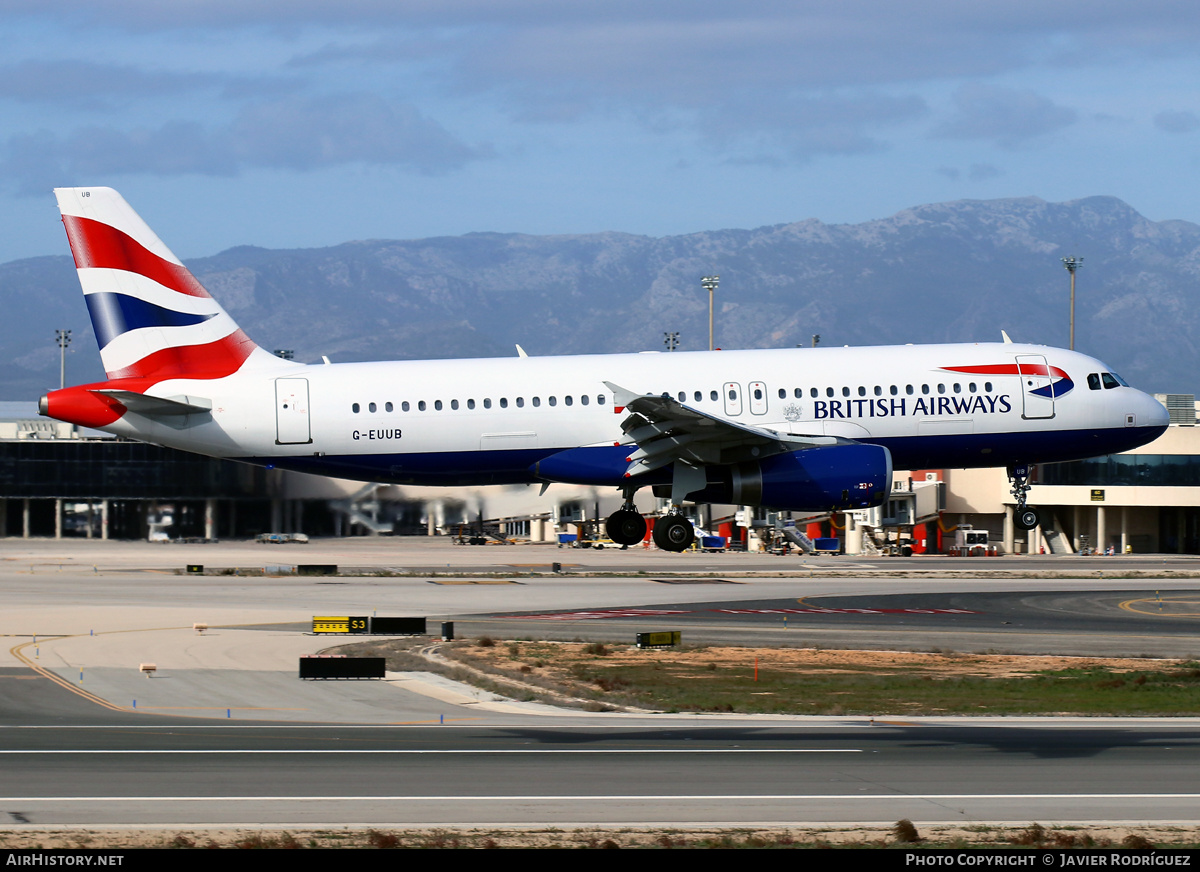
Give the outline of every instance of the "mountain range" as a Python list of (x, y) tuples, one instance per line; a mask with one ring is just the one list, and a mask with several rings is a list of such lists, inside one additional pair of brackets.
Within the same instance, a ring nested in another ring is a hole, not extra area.
[[(1060, 258), (1071, 255), (1085, 258), (1077, 274), (1076, 347), (1105, 361), (1134, 385), (1153, 392), (1200, 393), (1197, 347), (1200, 324), (1200, 225), (1178, 220), (1150, 221), (1116, 197), (1096, 196), (1060, 204), (1033, 197), (923, 205), (860, 224), (830, 225), (814, 219), (748, 230), (718, 230), (658, 238), (614, 232), (551, 236), (492, 233), (422, 239), (354, 241), (326, 248), (285, 250), (239, 247), (186, 264), (250, 336), (268, 350), (289, 348), (300, 361), (511, 356), (518, 342), (531, 355), (663, 350), (663, 332), (678, 332), (681, 351), (706, 348), (708, 297), (700, 277), (717, 273), (716, 344), (723, 349), (804, 346), (818, 333), (822, 344), (851, 345), (1000, 341), (1002, 328), (1016, 341), (1068, 345), (1069, 278)], [(59, 352), (53, 331), (69, 327), (73, 340), (66, 364), (68, 384), (104, 379), (71, 258), (67, 255), (19, 260), (0, 265), (0, 293), (7, 311), (0, 333), (10, 364), (0, 374), (0, 399), (29, 400), (58, 385)]]

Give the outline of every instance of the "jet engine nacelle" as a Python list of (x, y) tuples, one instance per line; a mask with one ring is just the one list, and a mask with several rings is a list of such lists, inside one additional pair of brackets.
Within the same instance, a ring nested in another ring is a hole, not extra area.
[[(690, 501), (759, 506), (782, 510), (821, 511), (833, 509), (857, 509), (873, 507), (883, 502), (891, 486), (892, 466), (890, 453), (886, 447), (856, 443), (809, 448), (727, 467), (708, 468), (709, 484), (704, 490), (687, 494)], [(714, 482), (714, 473), (720, 474), (721, 482)]]

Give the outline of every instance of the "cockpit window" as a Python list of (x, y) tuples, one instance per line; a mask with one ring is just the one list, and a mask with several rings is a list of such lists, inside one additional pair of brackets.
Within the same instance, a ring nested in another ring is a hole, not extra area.
[(1088, 386), (1090, 390), (1101, 390), (1101, 382), (1100, 375), (1096, 373), (1090, 373), (1087, 377)]
[(1122, 386), (1129, 387), (1129, 383), (1118, 374), (1114, 372), (1109, 374)]
[(1121, 382), (1112, 374), (1106, 372), (1101, 374), (1102, 381), (1105, 389), (1112, 389), (1121, 386)]

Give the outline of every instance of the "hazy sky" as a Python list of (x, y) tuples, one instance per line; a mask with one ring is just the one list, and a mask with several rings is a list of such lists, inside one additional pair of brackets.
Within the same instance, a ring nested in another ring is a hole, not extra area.
[(50, 189), (65, 185), (113, 185), (182, 258), (210, 254), (231, 246), (308, 247), (366, 238), (410, 238), (484, 231), (571, 233), (617, 230), (655, 235), (816, 219), (856, 223), (927, 202), (1034, 195), (1055, 201), (1102, 194), (1118, 196), (1152, 219), (1200, 219), (1200, 3), (1149, 0), (1005, 0), (976, 4), (953, 0), (783, 0), (776, 2), (529, 0), (0, 0), (4, 52), (0, 67), (0, 260), (68, 252)]

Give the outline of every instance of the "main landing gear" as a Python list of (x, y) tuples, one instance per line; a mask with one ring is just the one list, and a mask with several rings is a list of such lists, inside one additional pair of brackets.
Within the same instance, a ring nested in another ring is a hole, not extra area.
[[(624, 488), (625, 501), (621, 508), (608, 517), (605, 526), (608, 537), (624, 549), (644, 541), (647, 523), (632, 501), (637, 488)], [(691, 546), (695, 539), (693, 524), (675, 506), (669, 514), (657, 520), (653, 529), (652, 537), (655, 544), (661, 550), (673, 552), (683, 552)]]
[(645, 538), (647, 526), (646, 521), (633, 503), (633, 490), (626, 490), (625, 495), (625, 501), (621, 508), (608, 517), (606, 524), (606, 532), (609, 538), (624, 549), (637, 544)]
[(683, 552), (693, 543), (695, 537), (693, 525), (687, 518), (680, 514), (672, 513), (658, 519), (655, 524), (652, 535), (655, 543), (662, 551)]
[(1024, 464), (1007, 467), (1008, 478), (1013, 484), (1011, 492), (1017, 502), (1014, 517), (1015, 526), (1019, 529), (1028, 531), (1037, 527), (1040, 522), (1040, 516), (1037, 510), (1026, 505), (1027, 492), (1032, 488), (1029, 484), (1029, 466)]

